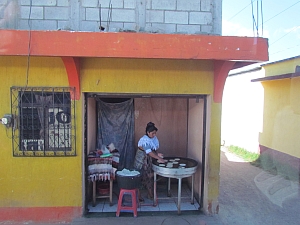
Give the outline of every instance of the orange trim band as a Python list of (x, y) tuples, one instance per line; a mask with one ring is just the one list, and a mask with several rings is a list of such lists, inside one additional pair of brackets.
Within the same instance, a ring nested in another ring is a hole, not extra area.
[(74, 218), (78, 218), (82, 217), (82, 209), (79, 207), (42, 207), (22, 208), (10, 207), (6, 207), (4, 208), (0, 208), (0, 221), (2, 222), (6, 221), (23, 222), (29, 221), (40, 222), (71, 222)]
[(81, 32), (59, 31), (37, 31), (15, 30), (0, 30), (0, 55), (19, 55), (44, 56), (60, 56), (83, 57), (110, 57), (133, 58), (153, 58), (176, 59), (200, 59), (223, 60), (230, 60), (258, 62), (268, 60), (268, 43), (267, 39), (263, 38), (224, 36), (200, 35), (166, 34), (132, 33), (120, 32), (116, 33), (108, 32)]

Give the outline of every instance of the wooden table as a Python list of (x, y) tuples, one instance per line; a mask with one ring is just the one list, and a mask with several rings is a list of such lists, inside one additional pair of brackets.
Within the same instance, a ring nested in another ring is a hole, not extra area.
[[(92, 202), (93, 208), (96, 204), (96, 199), (99, 198), (109, 198), (110, 202), (110, 206), (112, 204), (113, 180), (115, 179), (114, 170), (112, 166), (112, 157), (103, 157), (105, 158), (97, 157), (90, 157), (88, 158), (89, 164), (89, 181), (92, 182), (92, 190), (93, 188), (92, 195)], [(97, 181), (109, 181), (110, 185), (109, 186), (109, 195), (105, 195), (97, 194)], [(107, 165), (108, 168), (97, 169), (95, 169), (99, 171), (92, 171), (96, 168), (94, 168), (90, 170), (90, 166), (97, 165), (102, 165)]]
[(95, 207), (96, 203), (96, 199), (99, 198), (109, 198), (110, 204), (111, 207), (112, 205), (112, 200), (113, 184), (113, 179), (110, 179), (109, 181), (110, 185), (109, 190), (109, 195), (99, 195), (99, 194), (97, 195), (96, 185), (97, 181), (96, 180), (92, 181), (93, 185), (93, 195), (92, 199), (93, 203), (93, 207)]

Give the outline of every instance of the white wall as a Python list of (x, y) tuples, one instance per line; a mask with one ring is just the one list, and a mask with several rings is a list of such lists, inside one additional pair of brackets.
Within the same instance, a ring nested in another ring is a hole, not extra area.
[(188, 123), (188, 153), (187, 157), (190, 158), (194, 159), (199, 163), (198, 166), (197, 170), (194, 176), (195, 180), (194, 185), (195, 196), (200, 202), (201, 194), (201, 182), (203, 182), (201, 179), (201, 173), (204, 171), (201, 171), (202, 164), (205, 163), (202, 158), (203, 138), (203, 116), (204, 100), (200, 99), (198, 103), (197, 103), (196, 99), (191, 99), (189, 100)]
[(247, 72), (240, 74), (229, 76), (226, 81), (223, 94), (222, 109), (221, 138), (222, 142), (225, 142), (225, 146), (234, 145), (244, 148), (249, 151), (257, 153), (259, 144), (258, 140), (259, 134), (262, 130), (263, 116), (263, 111), (264, 91), (260, 82), (251, 82), (251, 79), (259, 78), (264, 76), (263, 70), (252, 72)]

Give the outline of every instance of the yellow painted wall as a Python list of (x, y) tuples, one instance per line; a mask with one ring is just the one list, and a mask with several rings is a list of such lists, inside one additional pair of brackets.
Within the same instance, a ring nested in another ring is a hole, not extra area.
[[(0, 184), (1, 188), (0, 197), (0, 207), (27, 207), (68, 206), (82, 206), (82, 130), (82, 123), (83, 111), (81, 98), (76, 104), (76, 147), (77, 157), (13, 157), (11, 146), (11, 130), (1, 126), (0, 133), (0, 154), (2, 159)], [(81, 92), (117, 93), (192, 94), (213, 94), (213, 61), (181, 60), (137, 59), (86, 58), (81, 60)], [(30, 67), (29, 74), (27, 74), (27, 57), (0, 57), (0, 75), (3, 79), (2, 83), (0, 105), (0, 116), (10, 112), (10, 102), (9, 95), (11, 86), (68, 86), (68, 81), (64, 65), (60, 58), (42, 57), (30, 57)], [(220, 104), (213, 104), (210, 113), (208, 126), (212, 124), (209, 134), (209, 167), (207, 171), (209, 179), (209, 189), (207, 199), (217, 201), (219, 178), (220, 133), (221, 113)]]
[[(88, 58), (81, 61), (81, 83), (82, 91), (86, 92), (115, 93), (113, 92), (128, 93), (144, 93), (149, 94), (153, 93), (164, 94), (205, 94), (213, 96), (213, 65), (212, 61), (183, 60), (140, 59), (110, 59)], [(213, 106), (208, 106), (208, 126), (212, 125), (208, 130), (207, 159), (206, 182), (204, 204), (205, 212), (210, 213), (216, 213), (218, 203), (217, 200), (219, 192), (220, 145), (221, 125), (221, 104), (209, 102)]]
[[(0, 194), (0, 207), (41, 207), (64, 206), (82, 206), (82, 189), (81, 172), (82, 174), (81, 155), (81, 104), (77, 100), (76, 105), (77, 131), (77, 152), (78, 156), (74, 157), (13, 157), (12, 149), (11, 128), (7, 129), (0, 124), (0, 154), (1, 158), (0, 171), (0, 185), (1, 189)], [(1, 118), (5, 114), (10, 113), (10, 86), (51, 86), (55, 87), (60, 86), (68, 86), (68, 80), (62, 60), (60, 58), (40, 57), (30, 57), (30, 69), (27, 76), (27, 57), (0, 57), (0, 66), (1, 86), (0, 93), (2, 97), (0, 99), (0, 114)]]
[(290, 73), (294, 73), (295, 71), (295, 67), (298, 65), (300, 65), (300, 59), (298, 58), (300, 57), (292, 59), (279, 61), (277, 62), (264, 65), (263, 66), (264, 70), (265, 68), (265, 75), (266, 77), (271, 76), (283, 74)]
[[(208, 151), (207, 159), (209, 168), (213, 168), (212, 170), (210, 169), (208, 170), (206, 175), (209, 181), (207, 185), (209, 207), (210, 207), (212, 211), (217, 209), (215, 199), (217, 199), (219, 194), (220, 174), (220, 158), (221, 128), (221, 117), (222, 105), (219, 103), (213, 103), (212, 101), (211, 108), (211, 112), (209, 116), (210, 120), (209, 129), (209, 143), (210, 143)], [(216, 213), (215, 211), (210, 213)]]
[[(299, 102), (300, 98), (300, 77), (295, 78), (261, 82), (264, 88), (265, 94), (263, 125), (263, 131), (260, 137), (260, 144), (296, 157), (300, 158), (300, 154), (299, 150), (300, 146), (300, 141), (299, 137), (300, 129), (300, 106)], [(269, 76), (295, 72), (296, 65), (300, 65), (300, 58), (271, 64), (265, 66), (266, 74)]]
[(116, 92), (121, 93), (150, 93), (173, 94), (189, 94), (193, 93), (200, 94), (211, 94), (213, 91), (213, 74), (212, 72), (213, 66), (211, 61), (181, 60), (138, 59), (113, 59), (87, 58), (82, 60), (81, 64), (82, 68), (81, 73), (81, 86), (83, 92), (91, 92), (112, 93)]

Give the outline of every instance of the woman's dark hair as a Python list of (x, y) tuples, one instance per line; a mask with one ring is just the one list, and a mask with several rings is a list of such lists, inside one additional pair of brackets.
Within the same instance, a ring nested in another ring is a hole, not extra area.
[(149, 122), (146, 127), (146, 134), (148, 134), (148, 132), (157, 131), (159, 130), (156, 128), (154, 123), (150, 122)]

